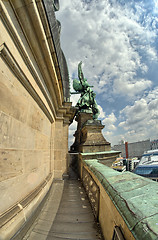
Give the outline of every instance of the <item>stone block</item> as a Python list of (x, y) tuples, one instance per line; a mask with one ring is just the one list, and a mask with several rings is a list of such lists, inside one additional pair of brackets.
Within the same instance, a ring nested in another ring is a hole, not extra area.
[(50, 160), (50, 149), (46, 150), (42, 150), (41, 153), (41, 157), (42, 155), (40, 162), (40, 164), (44, 163), (48, 163)]
[(63, 172), (60, 170), (54, 170), (54, 178), (57, 179), (62, 179)]
[(57, 170), (61, 170), (62, 168), (62, 161), (60, 160), (56, 161), (54, 163), (54, 169)]
[(23, 167), (22, 165), (23, 155), (22, 151), (16, 150), (10, 150), (0, 149), (0, 170), (1, 168), (0, 175), (0, 181), (3, 181), (19, 175), (23, 173)]
[(35, 149), (49, 149), (50, 147), (50, 137), (42, 134), (36, 131), (35, 142)]
[(10, 124), (11, 118), (9, 116), (2, 112), (0, 112), (0, 147), (3, 148), (8, 147), (10, 146), (9, 142), (10, 128)]
[(56, 138), (54, 140), (54, 149), (62, 151), (64, 149), (63, 146), (63, 139), (61, 135), (56, 135)]
[(30, 113), (28, 117), (28, 124), (30, 127), (39, 131), (42, 129), (43, 123), (43, 117), (41, 113), (40, 112), (39, 108), (37, 106), (33, 105), (30, 107)]
[(56, 162), (57, 161), (61, 161), (62, 159), (62, 154), (61, 150), (55, 150), (54, 153), (54, 161)]
[[(0, 74), (0, 109), (7, 114), (12, 116), (20, 121), (25, 122), (27, 118), (28, 104), (25, 97), (22, 96), (19, 90), (21, 89), (17, 89), (3, 74)], [(9, 69), (8, 71), (10, 71)]]
[(40, 158), (42, 158), (42, 156), (41, 151), (33, 150), (25, 150), (23, 154), (23, 164), (24, 172), (27, 173), (31, 172), (39, 168), (41, 164), (40, 165), (41, 161), (40, 163)]
[(74, 152), (81, 152), (85, 153), (96, 152), (108, 151), (111, 150), (111, 146), (109, 142), (107, 142), (102, 133), (103, 132), (101, 132), (104, 127), (104, 125), (102, 125), (100, 120), (93, 120), (92, 118), (92, 114), (84, 113), (78, 113), (80, 114), (76, 117), (76, 121), (78, 121), (77, 131), (76, 131), (74, 135), (75, 137), (75, 141), (73, 145), (71, 147), (71, 151)]

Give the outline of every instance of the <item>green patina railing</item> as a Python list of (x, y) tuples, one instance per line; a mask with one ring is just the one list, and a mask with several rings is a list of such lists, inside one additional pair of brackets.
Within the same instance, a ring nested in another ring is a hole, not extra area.
[(158, 239), (158, 183), (151, 180), (134, 174), (129, 172), (120, 173), (100, 163), (96, 160), (83, 160), (83, 164), (88, 168), (89, 172), (92, 172), (99, 181), (113, 203), (126, 224), (130, 231), (133, 235), (135, 239), (146, 240), (154, 240)]

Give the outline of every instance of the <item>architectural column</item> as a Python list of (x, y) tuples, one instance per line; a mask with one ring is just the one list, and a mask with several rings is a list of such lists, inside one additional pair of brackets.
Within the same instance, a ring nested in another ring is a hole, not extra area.
[(68, 170), (68, 135), (69, 123), (69, 119), (65, 119), (63, 125), (63, 156), (62, 165), (63, 173), (66, 177)]
[(55, 135), (55, 122), (53, 122), (51, 126), (51, 132), (50, 147), (50, 171), (52, 174), (54, 178), (54, 149)]
[(54, 144), (54, 178), (58, 179), (62, 179), (63, 169), (63, 160), (64, 156), (63, 151), (64, 147), (63, 132), (63, 119), (61, 118), (57, 118), (55, 122), (55, 127)]

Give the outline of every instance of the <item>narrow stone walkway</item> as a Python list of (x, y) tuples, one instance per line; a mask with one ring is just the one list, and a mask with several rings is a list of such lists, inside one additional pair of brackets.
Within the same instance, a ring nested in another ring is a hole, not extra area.
[(94, 218), (91, 207), (88, 200), (84, 190), (79, 180), (66, 180), (60, 182), (54, 183), (48, 199), (41, 212), (41, 213), (35, 223), (27, 234), (23, 239), (32, 240), (66, 240), (64, 239), (77, 240), (81, 239), (84, 240), (98, 240), (103, 239), (100, 233), (98, 225), (95, 221)]

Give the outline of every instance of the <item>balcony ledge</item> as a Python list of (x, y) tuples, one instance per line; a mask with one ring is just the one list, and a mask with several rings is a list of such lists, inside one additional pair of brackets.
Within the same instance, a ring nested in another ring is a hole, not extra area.
[(126, 224), (133, 235), (135, 239), (141, 239), (145, 240), (154, 239), (156, 240), (158, 236), (158, 187), (157, 183), (151, 180), (134, 174), (130, 172), (126, 172), (122, 173), (116, 171), (100, 163), (95, 159), (91, 160), (83, 160), (83, 165), (88, 169), (89, 173), (93, 173), (100, 183), (106, 192), (113, 203)]

